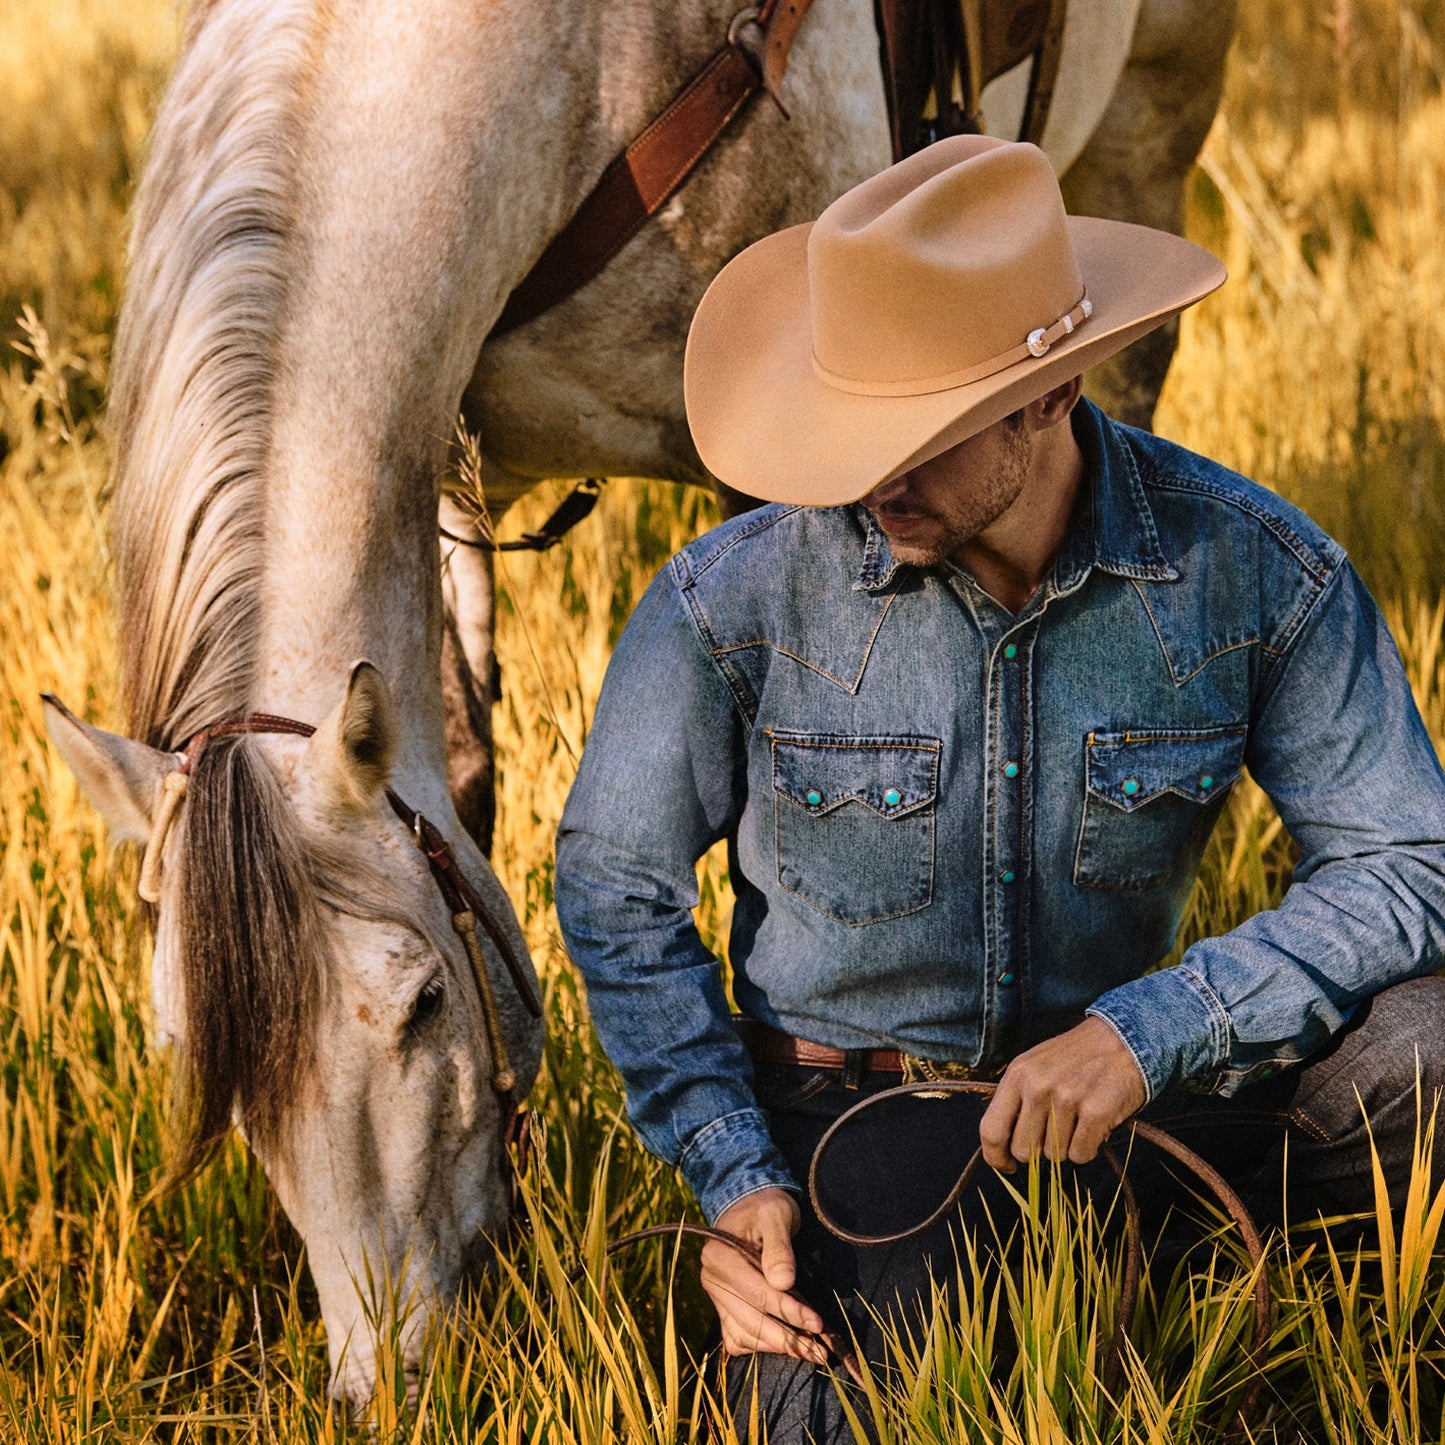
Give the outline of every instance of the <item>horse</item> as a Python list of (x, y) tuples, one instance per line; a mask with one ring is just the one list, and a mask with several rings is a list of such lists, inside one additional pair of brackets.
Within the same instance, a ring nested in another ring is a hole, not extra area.
[[(118, 837), (142, 843), (155, 930), (153, 982), (158, 1030), (173, 1046), (184, 1130), (175, 1173), (196, 1169), (238, 1124), (304, 1240), (328, 1337), (334, 1395), (359, 1404), (371, 1394), (377, 1365), (360, 1280), (396, 1281), (405, 1365), (416, 1372), (428, 1323), (501, 1236), (509, 1214), (500, 1136), (538, 1069), (540, 1042), (522, 933), (496, 879), (451, 795), (486, 766), (484, 680), (490, 675), (491, 568), (483, 551), (450, 556), (444, 585), (436, 532), (440, 484), (458, 411), (480, 443), (487, 493), (498, 515), (538, 477), (635, 474), (707, 483), (682, 415), (681, 350), (691, 309), (720, 265), (758, 235), (810, 217), (891, 158), (871, 0), (817, 0), (798, 33), (781, 100), (751, 105), (651, 223), (588, 286), (506, 337), (487, 340), (508, 296), (611, 159), (718, 43), (734, 15), (725, 0), (617, 0), (605, 7), (550, 0), (371, 0), (196, 0), (134, 202), (128, 283), (116, 343), (109, 421), (115, 448), (111, 507), (127, 734), (107, 733), (50, 704), (51, 735)], [(1191, 0), (1075, 0), (1045, 146), (1092, 209), (1177, 225), (1179, 176), (1209, 123), (1228, 36), (1228, 8)], [(1006, 130), (1019, 83), (1006, 81), (986, 102)], [(493, 920), (485, 946), (449, 925), (473, 911)], [(437, 886), (448, 865), (475, 909)], [(445, 634), (453, 714), (442, 691)]]

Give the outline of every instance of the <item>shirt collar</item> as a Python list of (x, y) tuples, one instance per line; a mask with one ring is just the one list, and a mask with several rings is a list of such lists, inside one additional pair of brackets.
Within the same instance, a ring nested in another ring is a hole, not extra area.
[(1081, 584), (1093, 566), (1122, 577), (1147, 581), (1176, 581), (1179, 574), (1163, 552), (1136, 459), (1120, 427), (1088, 400), (1082, 398), (1072, 416), (1073, 431), (1084, 455), (1084, 493), (1078, 516), (1053, 571), (1058, 592), (1064, 593)]
[(901, 564), (892, 557), (886, 536), (871, 513), (855, 502), (853, 508), (863, 527), (865, 539), (861, 566), (853, 585), (855, 591), (881, 591), (890, 585)]
[[(1054, 567), (1054, 587), (1060, 595), (1079, 587), (1094, 565), (1117, 576), (1149, 581), (1177, 581), (1179, 572), (1164, 556), (1133, 453), (1118, 429), (1097, 407), (1082, 398), (1073, 415), (1074, 432), (1084, 454), (1084, 490), (1078, 514)], [(853, 585), (855, 591), (879, 592), (890, 585), (901, 565), (892, 557), (886, 536), (869, 511), (854, 503), (865, 536), (862, 561)]]

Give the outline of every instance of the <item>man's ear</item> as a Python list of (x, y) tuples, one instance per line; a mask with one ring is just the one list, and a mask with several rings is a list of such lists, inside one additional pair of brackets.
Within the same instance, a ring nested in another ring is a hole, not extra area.
[(164, 778), (179, 766), (179, 756), (93, 727), (73, 715), (53, 694), (43, 695), (46, 726), (52, 741), (78, 780), (85, 794), (102, 815), (118, 840), (144, 843), (149, 840)]
[(347, 810), (368, 810), (388, 779), (398, 733), (394, 709), (384, 677), (374, 665), (364, 660), (353, 665), (345, 699), (320, 726), (307, 745), (308, 764), (314, 769), (318, 786), (331, 805)]
[(1083, 385), (1082, 376), (1076, 376), (1056, 386), (1034, 401), (1028, 404), (1025, 410), (1030, 427), (1033, 431), (1043, 431), (1064, 422), (1072, 413), (1082, 395)]

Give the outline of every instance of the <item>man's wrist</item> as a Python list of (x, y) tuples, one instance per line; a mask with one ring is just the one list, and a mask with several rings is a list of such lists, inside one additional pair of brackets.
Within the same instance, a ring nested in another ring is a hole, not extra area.
[(1187, 967), (1173, 967), (1133, 980), (1102, 995), (1085, 1013), (1108, 1024), (1119, 1037), (1139, 1068), (1149, 1103), (1174, 1084), (1216, 1072), (1228, 1057), (1229, 1019), (1219, 999), (1202, 979)]
[(688, 1142), (679, 1159), (679, 1167), (708, 1221), (713, 1223), (730, 1206), (746, 1196), (768, 1188), (781, 1188), (798, 1195), (802, 1191), (773, 1143), (762, 1111), (754, 1107), (726, 1114), (698, 1130)]

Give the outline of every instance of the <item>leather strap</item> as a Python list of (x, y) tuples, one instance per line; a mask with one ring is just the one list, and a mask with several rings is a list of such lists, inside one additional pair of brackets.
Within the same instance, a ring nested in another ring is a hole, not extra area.
[[(490, 335), (499, 336), (539, 316), (596, 276), (685, 180), (738, 113), (758, 90), (765, 88), (787, 116), (781, 100), (781, 85), (794, 39), (812, 0), (766, 0), (752, 12), (742, 11), (730, 27), (727, 40), (632, 143), (612, 161), (566, 226), (555, 236), (509, 298)], [(742, 32), (754, 23), (762, 29), (761, 63), (743, 40)]]
[(1047, 22), (1035, 53), (1019, 139), (1037, 145), (1041, 145), (1053, 98), (1059, 67), (1067, 5), (1067, 0), (1049, 0)]
[[(1018, 139), (1039, 144), (1047, 121), (1057, 78), (1067, 0), (875, 0), (895, 162), (942, 137), (982, 130), (981, 97), (986, 84), (1032, 57), (1029, 89)], [(924, 119), (931, 98), (934, 115)], [(953, 98), (956, 78), (960, 99)]]
[(542, 1005), (530, 978), (517, 959), (508, 939), (496, 922), (484, 901), (460, 869), (450, 844), (439, 828), (388, 788), (386, 794), (388, 802), (399, 819), (411, 829), (430, 866), (434, 879), (453, 915), (470, 911), (482, 927), (502, 958), (515, 989), (532, 1018), (542, 1017)]
[[(1239, 1437), (1250, 1438), (1249, 1428), (1264, 1385), (1272, 1327), (1272, 1298), (1263, 1242), (1248, 1208), (1218, 1170), (1164, 1130), (1136, 1118), (1125, 1121), (1109, 1138), (1123, 1142), (1131, 1135), (1142, 1138), (1190, 1170), (1212, 1195), (1237, 1228), (1252, 1265), (1255, 1312), (1253, 1340), (1250, 1347), (1251, 1377), (1238, 1406)], [(809, 1200), (819, 1221), (834, 1236), (858, 1247), (890, 1246), (922, 1233), (951, 1212), (983, 1164), (982, 1146), (973, 1152), (944, 1199), (927, 1218), (895, 1232), (865, 1234), (849, 1229), (831, 1214), (819, 1188), (825, 1158), (864, 1113), (908, 1096), (936, 1099), (952, 1093), (992, 1099), (996, 1085), (979, 1081), (942, 1080), (923, 1084), (907, 1084), (867, 1097), (840, 1114), (827, 1129), (813, 1152), (808, 1179)], [(1125, 1203), (1127, 1244), (1126, 1263), (1114, 1330), (1102, 1378), (1106, 1396), (1115, 1396), (1124, 1377), (1127, 1334), (1138, 1298), (1143, 1262), (1139, 1211), (1121, 1161), (1107, 1141), (1100, 1151), (1118, 1178)]]
[(946, 1078), (956, 1081), (991, 1081), (998, 1078), (1003, 1069), (975, 1069), (959, 1064), (932, 1061), (899, 1050), (882, 1048), (843, 1050), (797, 1037), (776, 1029), (759, 1020), (735, 1014), (732, 1020), (738, 1035), (756, 1063), (788, 1065), (841, 1072), (847, 1080), (856, 1080), (869, 1073), (897, 1074), (907, 1082), (928, 1081)]

